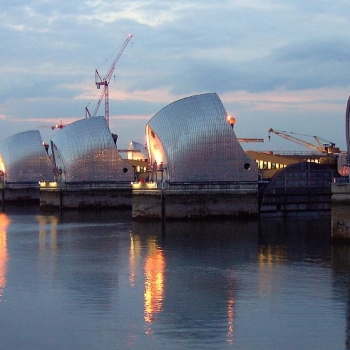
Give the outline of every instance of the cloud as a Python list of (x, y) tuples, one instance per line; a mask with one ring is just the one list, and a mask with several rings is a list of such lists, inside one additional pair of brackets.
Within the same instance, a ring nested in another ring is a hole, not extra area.
[[(42, 0), (30, 0), (25, 2), (5, 0), (0, 15), (0, 38), (2, 45), (2, 54), (0, 58), (0, 114), (8, 123), (5, 128), (0, 128), (0, 139), (24, 127), (37, 127), (39, 118), (44, 123), (63, 119), (72, 120), (85, 117), (85, 106), (93, 109), (99, 98), (94, 76), (95, 68), (104, 75), (130, 32), (134, 35), (117, 63), (110, 85), (110, 114), (113, 127), (118, 126), (119, 140), (134, 139), (134, 131), (141, 138), (145, 122), (169, 103), (186, 96), (207, 92), (217, 92), (222, 99), (226, 108), (235, 112), (241, 121), (236, 127), (239, 132), (243, 119), (254, 124), (244, 126), (247, 132), (256, 134), (255, 125), (264, 130), (263, 123), (278, 128), (275, 124), (284, 124), (294, 131), (303, 125), (303, 114), (311, 120), (321, 115), (324, 123), (314, 122), (315, 134), (336, 133), (339, 140), (345, 137), (343, 114), (349, 91), (350, 22), (348, 18), (348, 5), (346, 1), (263, 1), (257, 0), (189, 1), (106, 1), (102, 0), (53, 2)], [(326, 124), (331, 117), (335, 121), (330, 127)]]

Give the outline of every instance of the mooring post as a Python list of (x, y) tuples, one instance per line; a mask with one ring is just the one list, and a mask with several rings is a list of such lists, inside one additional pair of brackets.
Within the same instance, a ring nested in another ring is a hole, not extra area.
[(165, 206), (166, 208), (165, 201), (165, 197), (163, 187), (161, 190), (161, 218), (162, 222), (165, 222), (166, 213), (165, 208), (166, 210)]
[(162, 161), (159, 166), (159, 169), (161, 173), (161, 219), (164, 224), (165, 221), (165, 203), (164, 186), (164, 176), (163, 178), (164, 168)]
[(60, 214), (62, 214), (63, 210), (63, 197), (61, 183), (59, 183), (59, 202), (60, 210)]
[(1, 185), (2, 202), (2, 212), (4, 212), (5, 208), (5, 191), (4, 184)]

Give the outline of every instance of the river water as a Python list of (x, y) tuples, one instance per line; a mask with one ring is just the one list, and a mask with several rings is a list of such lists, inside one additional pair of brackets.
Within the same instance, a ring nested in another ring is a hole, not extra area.
[(346, 349), (350, 336), (350, 246), (332, 244), (330, 240), (330, 218), (310, 218), (264, 219), (248, 221), (215, 221), (148, 223), (133, 222), (128, 212), (65, 212), (61, 215), (49, 215), (32, 210), (22, 209), (0, 213), (0, 329), (1, 349), (237, 349)]

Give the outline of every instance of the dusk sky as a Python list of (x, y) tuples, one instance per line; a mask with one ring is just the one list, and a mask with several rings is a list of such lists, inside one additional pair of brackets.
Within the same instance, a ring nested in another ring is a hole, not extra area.
[[(119, 135), (118, 148), (126, 148), (131, 140), (143, 143), (145, 126), (148, 120), (162, 108), (181, 98), (202, 93), (217, 92), (226, 110), (236, 118), (235, 132), (237, 137), (264, 138), (265, 144), (243, 144), (244, 149), (279, 150), (309, 150), (275, 135), (268, 141), (268, 129), (272, 128), (311, 136), (302, 138), (313, 143), (312, 136), (317, 135), (345, 150), (345, 110), (350, 91), (350, 21), (348, 1), (315, 0), (270, 0), (133, 1), (93, 0), (89, 1), (3, 0), (1, 5), (0, 108), (0, 140), (22, 131), (38, 129), (47, 143), (57, 130), (51, 130), (50, 126), (62, 122), (67, 124), (85, 117), (85, 108), (94, 109), (100, 94), (95, 85), (95, 68), (104, 76), (128, 35), (134, 34), (118, 62), (109, 86), (110, 100), (110, 130)], [(103, 102), (98, 115), (104, 115)]]

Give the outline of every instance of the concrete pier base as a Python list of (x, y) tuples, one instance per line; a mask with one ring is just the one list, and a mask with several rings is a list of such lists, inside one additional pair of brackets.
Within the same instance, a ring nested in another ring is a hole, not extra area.
[(86, 184), (75, 184), (55, 187), (45, 186), (40, 187), (40, 209), (45, 210), (79, 209), (108, 208), (129, 209), (130, 211), (132, 204), (132, 191), (129, 183), (127, 186)]
[(258, 214), (258, 199), (257, 184), (250, 185), (237, 184), (229, 186), (208, 184), (204, 185), (182, 184), (180, 185), (167, 185), (167, 188), (148, 188), (140, 186), (133, 189), (132, 198), (132, 218), (136, 220), (186, 219), (210, 218), (221, 217), (256, 217)]
[(7, 184), (0, 186), (1, 190), (0, 203), (1, 209), (4, 211), (7, 204), (14, 205), (35, 204), (39, 204), (39, 186), (36, 184)]
[(332, 206), (331, 224), (332, 230), (331, 235), (333, 240), (346, 240), (350, 241), (350, 205), (344, 205), (338, 204)]
[(333, 183), (332, 186), (332, 208), (331, 213), (332, 219), (332, 240), (343, 240), (350, 241), (350, 183)]
[(350, 205), (350, 183), (333, 183), (331, 187), (332, 195), (332, 204), (334, 205), (339, 204), (343, 205), (348, 204)]

